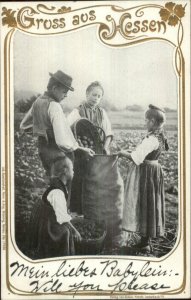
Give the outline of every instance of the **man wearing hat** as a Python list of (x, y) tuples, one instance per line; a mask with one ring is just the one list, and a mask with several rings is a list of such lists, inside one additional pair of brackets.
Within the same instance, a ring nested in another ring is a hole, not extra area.
[(71, 130), (60, 103), (67, 95), (68, 91), (74, 91), (74, 88), (71, 86), (72, 82), (72, 78), (70, 76), (59, 70), (55, 74), (49, 73), (50, 77), (47, 88), (47, 91), (36, 99), (31, 108), (27, 113), (21, 123), (20, 128), (21, 130), (25, 130), (33, 126), (33, 134), (38, 137), (38, 149), (40, 158), (45, 169), (49, 176), (52, 163), (57, 157), (68, 156), (73, 160), (73, 151), (78, 150), (85, 152), (88, 156), (93, 156), (94, 152), (88, 148), (80, 147), (76, 141)]

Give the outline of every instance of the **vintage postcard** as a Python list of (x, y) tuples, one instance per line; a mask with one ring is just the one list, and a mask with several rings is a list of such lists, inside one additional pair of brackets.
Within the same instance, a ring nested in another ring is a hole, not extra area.
[(190, 0), (128, 0), (124, 1), (38, 1), (0, 2), (1, 20), (1, 296), (3, 300), (14, 299), (175, 299), (191, 298), (190, 283), (190, 31), (191, 26), (190, 13)]

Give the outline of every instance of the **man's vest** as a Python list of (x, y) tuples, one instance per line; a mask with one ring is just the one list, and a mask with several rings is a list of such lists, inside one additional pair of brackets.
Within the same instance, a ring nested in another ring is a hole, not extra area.
[(45, 137), (48, 141), (49, 138), (54, 138), (53, 128), (48, 114), (48, 111), (50, 103), (51, 102), (55, 100), (51, 98), (45, 93), (44, 95), (39, 96), (36, 100), (33, 105), (33, 131), (34, 135), (41, 136)]

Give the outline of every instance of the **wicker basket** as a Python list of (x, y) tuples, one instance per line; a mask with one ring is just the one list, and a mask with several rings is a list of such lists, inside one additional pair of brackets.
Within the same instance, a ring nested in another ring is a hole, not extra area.
[[(106, 236), (107, 231), (106, 230), (106, 226), (104, 222), (99, 223), (94, 221), (92, 221), (96, 223), (103, 228), (103, 232), (100, 236), (100, 237), (92, 239), (83, 239), (75, 244), (76, 255), (95, 255), (100, 254), (102, 250), (104, 245), (104, 241)], [(90, 223), (91, 221), (90, 219), (78, 218), (76, 218), (72, 220), (72, 224), (75, 226), (78, 222), (78, 225), (83, 224), (83, 222), (88, 220)]]
[[(74, 123), (72, 127), (73, 134), (80, 145), (85, 147), (92, 148), (92, 150), (94, 150), (96, 154), (103, 154), (104, 152), (104, 148), (103, 148), (105, 141), (105, 133), (101, 127), (96, 126), (91, 122), (87, 119), (83, 118)], [(88, 140), (89, 142), (91, 144), (88, 144)]]

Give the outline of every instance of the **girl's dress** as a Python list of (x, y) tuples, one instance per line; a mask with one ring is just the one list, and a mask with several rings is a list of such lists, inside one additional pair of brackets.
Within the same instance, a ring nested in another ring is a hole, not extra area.
[(161, 153), (167, 146), (166, 140), (163, 133), (159, 131), (149, 132), (142, 142), (131, 155), (133, 161), (129, 163), (128, 168), (127, 180), (125, 187), (125, 196), (122, 227), (127, 231), (139, 232), (142, 236), (153, 237), (164, 236), (165, 216), (165, 201), (164, 184), (162, 168), (158, 161), (158, 159)]
[(67, 212), (66, 198), (68, 197), (66, 188), (63, 184), (59, 179), (54, 179), (49, 187), (42, 196), (42, 200), (35, 204), (34, 208), (31, 214), (28, 231), (28, 252), (34, 259), (43, 258), (64, 256), (69, 255), (73, 255), (75, 254), (73, 233), (71, 228), (68, 223), (71, 219), (71, 216)]

